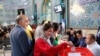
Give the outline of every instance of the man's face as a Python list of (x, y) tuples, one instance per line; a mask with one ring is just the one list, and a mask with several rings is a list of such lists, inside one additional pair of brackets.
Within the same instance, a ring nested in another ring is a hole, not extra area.
[(68, 29), (69, 33), (71, 30), (72, 29)]
[(76, 33), (77, 38), (81, 38), (80, 34), (78, 33)]
[(71, 31), (71, 35), (75, 34), (74, 33), (74, 31)]
[(29, 25), (29, 21), (28, 17), (24, 16), (22, 20), (21, 21), (21, 25), (25, 28)]
[(91, 43), (92, 45), (93, 40), (93, 38), (92, 40), (90, 35), (87, 35), (86, 38), (85, 42), (86, 40), (86, 44), (90, 45)]

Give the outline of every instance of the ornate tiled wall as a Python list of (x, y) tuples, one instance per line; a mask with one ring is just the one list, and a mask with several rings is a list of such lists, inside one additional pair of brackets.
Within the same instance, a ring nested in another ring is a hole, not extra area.
[[(86, 5), (81, 5), (79, 6), (83, 8), (82, 9), (86, 12), (82, 13), (80, 13), (80, 14), (76, 16), (74, 15), (70, 12), (70, 27), (77, 28), (95, 28), (99, 26), (100, 24), (100, 2), (93, 2), (95, 3), (84, 4)], [(70, 6), (70, 10), (75, 0), (71, 0), (70, 3), (71, 3)], [(76, 12), (77, 12), (77, 11), (76, 10)]]
[[(35, 0), (37, 5), (37, 16), (39, 19), (38, 20), (38, 24), (42, 22), (42, 20), (50, 20), (56, 22), (60, 22), (60, 13), (55, 13), (54, 9), (55, 5), (59, 5), (60, 4), (60, 0), (51, 0), (50, 1), (51, 2), (49, 3), (48, 3), (51, 8), (49, 8), (47, 4), (44, 4), (44, 1), (46, 1), (46, 2), (50, 0), (47, 0)], [(42, 10), (43, 4), (47, 6), (46, 7), (48, 10), (45, 9), (45, 11), (48, 11), (45, 13), (44, 14)], [(51, 11), (50, 13), (48, 12)]]

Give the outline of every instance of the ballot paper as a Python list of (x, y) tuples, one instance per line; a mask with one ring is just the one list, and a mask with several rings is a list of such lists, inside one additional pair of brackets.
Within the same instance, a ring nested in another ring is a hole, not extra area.
[(81, 56), (81, 54), (77, 52), (78, 53), (68, 53), (68, 56)]

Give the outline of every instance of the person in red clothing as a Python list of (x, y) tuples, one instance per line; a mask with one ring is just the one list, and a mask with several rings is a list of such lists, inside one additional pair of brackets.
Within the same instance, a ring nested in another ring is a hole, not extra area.
[(48, 23), (44, 25), (43, 28), (43, 32), (44, 32), (42, 36), (36, 40), (34, 48), (34, 56), (54, 56), (58, 55), (59, 52), (67, 47), (68, 44), (72, 45), (72, 44), (68, 42), (64, 42), (56, 46), (53, 46), (50, 41), (49, 39), (53, 31), (53, 28), (52, 24)]

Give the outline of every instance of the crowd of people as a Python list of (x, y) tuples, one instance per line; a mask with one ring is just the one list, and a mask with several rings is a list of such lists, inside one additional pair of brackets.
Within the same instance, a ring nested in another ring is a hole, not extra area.
[(4, 45), (6, 49), (8, 44), (10, 44), (9, 35), (9, 34), (11, 30), (14, 26), (15, 25), (3, 26), (1, 24), (0, 29), (0, 49), (4, 48), (3, 47)]
[[(68, 47), (83, 47), (89, 49), (91, 53), (95, 56), (99, 56), (100, 55), (99, 51), (100, 53), (100, 48), (99, 41), (98, 41), (100, 36), (98, 35), (100, 35), (99, 32), (100, 34), (99, 30), (96, 36), (95, 35), (90, 33), (90, 34), (85, 35), (87, 36), (83, 36), (83, 34), (82, 30), (75, 30), (72, 28), (68, 28), (66, 32), (65, 30), (65, 33), (62, 34), (62, 28), (61, 23), (54, 22), (43, 20), (42, 23), (36, 26), (33, 26), (29, 25), (29, 20), (27, 16), (25, 15), (18, 15), (16, 19), (16, 24), (13, 26), (9, 26), (5, 28), (5, 27), (2, 28), (1, 26), (0, 31), (0, 37), (6, 36), (5, 35), (9, 36), (11, 44), (12, 51), (11, 55), (14, 56), (58, 56), (61, 50), (62, 50)], [(6, 33), (11, 33), (9, 34)], [(8, 37), (3, 37), (6, 38)], [(0, 38), (2, 39), (4, 38)]]

